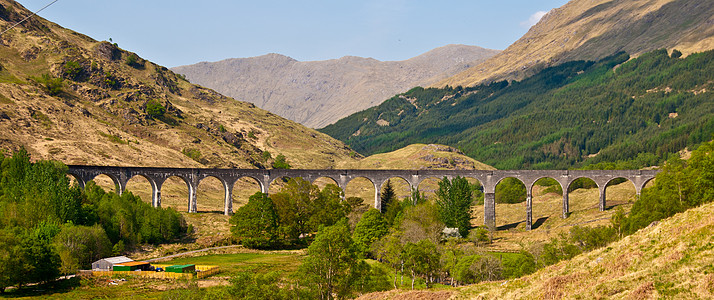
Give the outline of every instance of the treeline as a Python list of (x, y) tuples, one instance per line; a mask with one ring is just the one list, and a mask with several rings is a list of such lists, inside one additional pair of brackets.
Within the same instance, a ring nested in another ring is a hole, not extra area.
[[(664, 50), (656, 50), (632, 59), (625, 53), (618, 53), (598, 61), (573, 61), (545, 69), (533, 76), (520, 81), (494, 83), (472, 87), (416, 88), (387, 100), (383, 104), (352, 115), (322, 129), (326, 133), (347, 143), (355, 150), (366, 155), (394, 150), (415, 143), (439, 143), (457, 147), (472, 157), (500, 169), (519, 169), (573, 168), (601, 162), (631, 161), (635, 164), (660, 163), (673, 153), (709, 140), (714, 132), (714, 123), (711, 91), (714, 80), (714, 51), (692, 54), (685, 58), (676, 50), (670, 55)], [(648, 156), (646, 160), (641, 159), (642, 154)]]
[(9, 286), (51, 281), (61, 274), (73, 274), (79, 269), (89, 268), (92, 262), (100, 258), (121, 253), (143, 243), (159, 243), (175, 240), (186, 232), (185, 222), (180, 214), (172, 209), (153, 208), (128, 192), (120, 196), (114, 193), (107, 193), (90, 181), (84, 191), (76, 185), (71, 186), (66, 174), (67, 167), (56, 161), (40, 161), (32, 163), (27, 152), (23, 148), (11, 157), (0, 156), (0, 292)]

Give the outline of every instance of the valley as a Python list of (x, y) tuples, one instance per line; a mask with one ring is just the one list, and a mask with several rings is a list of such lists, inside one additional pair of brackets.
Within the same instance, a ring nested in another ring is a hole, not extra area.
[[(11, 0), (0, 0), (0, 27), (11, 28), (0, 34), (0, 219), (0, 294), (14, 298), (291, 299), (428, 299), (713, 298), (711, 219), (714, 192), (713, 3), (689, 0), (573, 1), (549, 12), (521, 38), (503, 51), (451, 44), (401, 62), (349, 56), (327, 61), (302, 62), (276, 53), (167, 69), (111, 41), (100, 41), (44, 19)], [(226, 180), (233, 190), (226, 209), (223, 177), (198, 175), (211, 169), (248, 170), (258, 175)], [(79, 178), (71, 166), (173, 168), (174, 173), (157, 170), (102, 172)], [(96, 260), (123, 256), (139, 262), (115, 262), (116, 272), (106, 276), (88, 270)], [(198, 265), (217, 266), (221, 272), (202, 278)], [(148, 278), (157, 271), (142, 260), (160, 265), (163, 279)], [(109, 175), (126, 180), (123, 194)], [(140, 271), (125, 271), (140, 265), (148, 267)]]

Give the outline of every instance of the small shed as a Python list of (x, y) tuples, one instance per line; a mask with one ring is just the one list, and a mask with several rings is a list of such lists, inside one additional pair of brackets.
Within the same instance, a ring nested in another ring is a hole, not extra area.
[(193, 264), (188, 264), (184, 265), (174, 265), (166, 267), (165, 270), (166, 272), (179, 273), (191, 273), (195, 272), (195, 265)]
[(128, 262), (117, 264), (116, 263), (113, 267), (113, 271), (131, 271), (140, 270), (145, 271), (149, 270), (150, 265), (148, 262), (136, 261), (130, 261), (132, 262)]
[(132, 262), (133, 260), (124, 256), (116, 256), (118, 257), (114, 257), (104, 258), (99, 260), (92, 263), (92, 270), (101, 270), (108, 271), (113, 270), (113, 266), (116, 264), (119, 264), (128, 262)]

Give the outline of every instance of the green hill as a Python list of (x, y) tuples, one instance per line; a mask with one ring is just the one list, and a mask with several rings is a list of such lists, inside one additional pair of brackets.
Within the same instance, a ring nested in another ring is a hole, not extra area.
[(657, 50), (632, 59), (625, 53), (619, 53), (598, 61), (575, 61), (548, 68), (522, 81), (500, 82), (472, 87), (416, 88), (391, 98), (380, 105), (352, 115), (320, 130), (345, 142), (358, 152), (367, 155), (389, 151), (415, 143), (437, 143), (456, 147), (471, 157), (500, 169), (519, 168), (570, 168), (598, 162), (631, 161), (627, 168), (656, 164), (671, 153), (710, 139), (714, 129), (714, 103), (711, 92), (714, 79), (714, 51), (692, 54), (685, 58), (677, 51)]

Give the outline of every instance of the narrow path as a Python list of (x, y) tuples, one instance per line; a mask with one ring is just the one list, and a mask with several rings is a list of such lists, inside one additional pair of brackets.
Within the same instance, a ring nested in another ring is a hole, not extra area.
[(221, 249), (240, 247), (243, 247), (240, 245), (228, 245), (230, 246), (225, 246), (213, 247), (196, 250), (189, 251), (171, 255), (166, 256), (162, 257), (145, 260), (144, 261), (148, 262), (152, 262), (165, 259), (173, 258), (185, 255), (190, 254), (212, 250)]

